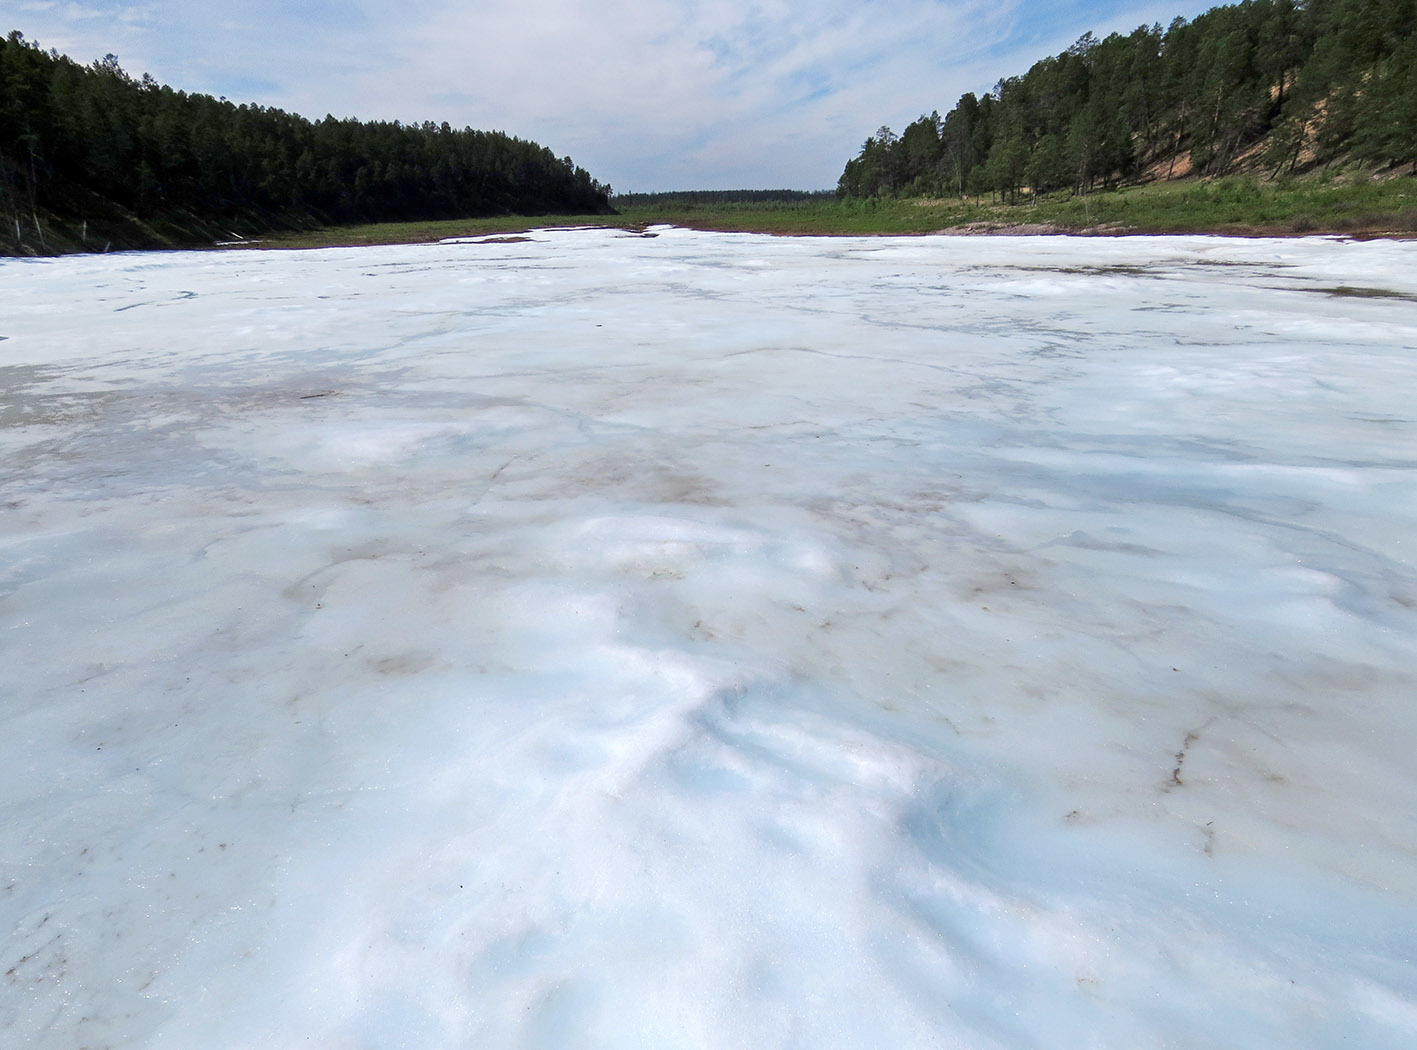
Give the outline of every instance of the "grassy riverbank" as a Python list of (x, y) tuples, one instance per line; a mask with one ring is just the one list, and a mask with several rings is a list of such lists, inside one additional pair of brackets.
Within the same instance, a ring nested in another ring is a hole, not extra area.
[(615, 216), (566, 216), (510, 217), (328, 228), (266, 239), (258, 246), (285, 248), (427, 242), (444, 238), (513, 235), (548, 226), (594, 225), (636, 229), (657, 223), (702, 229), (801, 235), (894, 235), (940, 232), (1004, 233), (1155, 234), (1200, 233), (1283, 236), (1318, 234), (1406, 238), (1417, 236), (1417, 178), (1377, 179), (1348, 175), (1267, 182), (1243, 175), (1224, 179), (1159, 182), (1079, 197), (1063, 193), (1006, 205), (993, 200), (868, 199), (717, 203), (672, 200), (624, 208)]

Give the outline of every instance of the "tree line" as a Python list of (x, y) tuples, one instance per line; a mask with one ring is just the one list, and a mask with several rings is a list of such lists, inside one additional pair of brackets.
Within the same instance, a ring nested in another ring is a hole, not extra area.
[(1386, 167), (1411, 163), (1417, 175), (1417, 0), (1248, 0), (1210, 10), (1191, 21), (1178, 17), (1165, 30), (1158, 24), (1098, 40), (1089, 32), (1063, 53), (1043, 59), (1022, 75), (1001, 80), (981, 98), (967, 92), (942, 119), (937, 112), (917, 119), (898, 136), (883, 126), (848, 163), (837, 186), (841, 197), (983, 195), (993, 192), (1012, 202), (1022, 194), (1065, 190), (1083, 193), (1135, 178), (1228, 174), (1242, 167), (1278, 176), (1344, 159)]
[(702, 190), (655, 192), (629, 192), (615, 194), (612, 199), (613, 205), (626, 207), (717, 205), (725, 204), (810, 202), (830, 199), (835, 196), (834, 191), (828, 190), (809, 191), (784, 189), (762, 190), (741, 190)]
[(135, 80), (111, 56), (85, 67), (14, 32), (0, 39), (0, 244), (43, 247), (45, 222), (62, 227), (95, 221), (161, 236), (238, 225), (265, 229), (335, 223), (454, 218), (496, 214), (605, 213), (610, 190), (572, 162), (535, 143), (502, 134), (431, 123), (367, 122), (330, 116), (314, 121), (280, 110), (176, 90), (145, 75)]

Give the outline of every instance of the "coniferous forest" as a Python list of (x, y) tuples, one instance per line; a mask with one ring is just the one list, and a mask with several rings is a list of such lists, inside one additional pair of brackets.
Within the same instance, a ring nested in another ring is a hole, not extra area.
[(313, 121), (281, 110), (188, 93), (125, 73), (113, 55), (86, 67), (13, 33), (0, 40), (0, 250), (30, 252), (67, 248), (143, 247), (180, 244), (318, 224), (450, 218), (503, 214), (576, 214), (609, 212), (608, 189), (567, 158), (558, 158), (544, 147), (498, 132), (334, 118)]
[(1248, 0), (1210, 10), (1191, 21), (1178, 18), (1165, 30), (1159, 24), (1099, 40), (1088, 33), (1062, 54), (1040, 60), (1026, 74), (1003, 79), (981, 98), (966, 93), (948, 114), (922, 116), (898, 136), (883, 126), (845, 167), (837, 189), (841, 197), (983, 195), (996, 192), (1002, 201), (1061, 189), (1081, 193), (1135, 179), (1226, 175), (1242, 170), (1274, 178), (1343, 161), (1417, 172), (1417, 0)]

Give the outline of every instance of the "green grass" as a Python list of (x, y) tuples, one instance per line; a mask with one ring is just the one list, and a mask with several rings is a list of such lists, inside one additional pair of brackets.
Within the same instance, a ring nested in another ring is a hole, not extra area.
[(547, 226), (592, 226), (637, 229), (658, 223), (700, 229), (803, 235), (877, 235), (922, 234), (964, 227), (982, 231), (1020, 229), (1041, 232), (1114, 233), (1211, 233), (1243, 235), (1348, 234), (1358, 236), (1417, 236), (1417, 178), (1376, 179), (1351, 174), (1271, 181), (1242, 176), (1213, 180), (1181, 180), (1140, 185), (1078, 197), (1063, 192), (1003, 205), (992, 199), (883, 199), (711, 204), (666, 202), (624, 209), (618, 216), (522, 216), (340, 227), (276, 236), (259, 243), (261, 247), (294, 248), (428, 242), (450, 237), (485, 237), (516, 234)]
[(249, 244), (253, 247), (296, 249), (432, 242), (451, 237), (485, 237), (520, 234), (532, 229), (560, 226), (606, 226), (632, 228), (636, 226), (635, 220), (620, 216), (511, 216), (326, 227), (308, 231), (274, 234)]
[(625, 213), (646, 224), (661, 223), (692, 228), (802, 235), (856, 235), (925, 233), (981, 218), (986, 212), (978, 205), (965, 202), (923, 206), (916, 200), (869, 199), (865, 200), (745, 203), (724, 205), (677, 205), (669, 203), (629, 210)]
[(1071, 228), (1114, 225), (1135, 232), (1160, 233), (1199, 232), (1242, 234), (1295, 234), (1314, 233), (1409, 236), (1417, 232), (1417, 178), (1374, 179), (1351, 177), (1263, 181), (1246, 175), (1222, 179), (1161, 182), (1078, 198), (1057, 196), (1026, 207), (1040, 215), (1039, 220)]

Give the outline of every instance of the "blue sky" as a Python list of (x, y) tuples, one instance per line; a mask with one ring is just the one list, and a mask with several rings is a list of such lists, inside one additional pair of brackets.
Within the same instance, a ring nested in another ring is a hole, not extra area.
[(0, 31), (17, 30), (84, 63), (114, 52), (130, 74), (148, 72), (174, 87), (287, 109), (316, 119), (328, 113), (370, 119), (429, 120), (509, 132), (567, 155), (618, 190), (833, 187), (845, 162), (881, 123), (900, 129), (924, 111), (947, 111), (963, 91), (985, 91), (1001, 76), (1023, 73), (1037, 58), (1060, 51), (1088, 29), (1100, 35), (1205, 10), (1206, 3), (1055, 0), (684, 0), (461, 0), (245, 0), (238, 4), (184, 0), (0, 0)]

